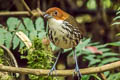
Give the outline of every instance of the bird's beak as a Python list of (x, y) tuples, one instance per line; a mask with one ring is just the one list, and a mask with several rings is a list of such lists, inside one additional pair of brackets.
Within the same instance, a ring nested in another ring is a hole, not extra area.
[(49, 19), (53, 17), (52, 16), (48, 14), (45, 13), (43, 16), (45, 19)]

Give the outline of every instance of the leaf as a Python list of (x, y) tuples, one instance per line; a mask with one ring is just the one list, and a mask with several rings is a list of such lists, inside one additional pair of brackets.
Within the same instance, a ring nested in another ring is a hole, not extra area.
[(99, 42), (95, 42), (93, 43), (89, 43), (88, 46), (95, 46), (101, 44)]
[(76, 47), (76, 49), (81, 49), (86, 46), (88, 45), (88, 44), (91, 40), (91, 38), (86, 39), (84, 42), (78, 44)]
[(114, 22), (112, 25), (112, 26), (115, 25), (120, 25), (120, 22)]
[(120, 19), (120, 16), (116, 16), (113, 20), (114, 21), (118, 19)]
[(110, 73), (110, 71), (106, 71), (105, 73), (104, 71), (104, 75), (107, 77)]
[(25, 31), (22, 32), (27, 36), (29, 35), (29, 33), (26, 29)]
[(111, 4), (111, 0), (103, 0), (103, 4), (104, 8), (110, 8), (112, 3)]
[(91, 53), (99, 54), (103, 54), (103, 52), (102, 51), (97, 49), (96, 47), (92, 46), (88, 46), (85, 48), (91, 51)]
[(116, 36), (120, 36), (120, 33), (117, 33)]
[(96, 75), (98, 74), (92, 74), (90, 75), (94, 77), (98, 80), (103, 80)]
[(74, 53), (73, 49), (68, 56), (73, 56)]
[(90, 79), (90, 75), (83, 75), (82, 78), (82, 80), (89, 80)]
[(7, 33), (7, 30), (3, 28), (0, 28), (0, 33), (5, 34)]
[(39, 34), (38, 32), (38, 37), (41, 39), (45, 37), (46, 36), (46, 32), (40, 32)]
[(20, 49), (22, 49), (25, 45), (21, 40), (20, 43)]
[[(3, 56), (4, 55), (4, 51), (1, 47), (0, 49), (0, 56)], [(0, 57), (0, 59), (1, 59), (1, 58)]]
[(34, 31), (35, 30), (32, 20), (29, 18), (23, 18), (26, 29), (30, 31)]
[(0, 45), (4, 44), (5, 39), (5, 35), (7, 32), (5, 29), (1, 28), (0, 29)]
[(99, 44), (94, 46), (99, 49), (100, 48), (104, 48), (108, 45), (106, 44), (104, 44), (102, 45)]
[(94, 60), (95, 55), (88, 55), (90, 56), (85, 56), (84, 58), (90, 61)]
[(112, 49), (106, 48), (102, 48), (104, 49), (99, 49), (99, 51), (106, 52), (110, 51)]
[(111, 58), (107, 58), (103, 60), (102, 60), (101, 64), (103, 65), (108, 63), (120, 60), (119, 58), (113, 57), (109, 57)]
[(97, 6), (96, 5), (96, 1), (94, 0), (89, 0), (87, 3), (87, 8), (93, 10), (95, 10)]
[(4, 44), (4, 42), (5, 38), (3, 32), (1, 35), (0, 33), (0, 45)]
[(19, 22), (18, 18), (12, 17), (10, 17), (9, 19), (8, 17), (7, 24), (9, 31), (14, 31), (18, 25), (19, 23)]
[(107, 45), (116, 46), (120, 46), (120, 41), (117, 42), (107, 43)]
[(12, 38), (12, 34), (9, 32), (8, 31), (5, 35), (5, 44), (7, 48), (10, 48)]
[(0, 28), (4, 27), (2, 26), (4, 25), (0, 24)]
[(102, 55), (96, 55), (95, 59), (102, 59), (103, 57), (102, 58), (103, 53)]
[(31, 31), (29, 35), (29, 37), (32, 41), (36, 36), (37, 38), (37, 31), (33, 30), (35, 31)]
[(89, 66), (91, 66), (101, 62), (101, 60), (99, 59), (95, 59), (91, 61), (90, 60)]
[(120, 8), (119, 6), (117, 10), (118, 10), (119, 12)]
[(37, 18), (37, 20), (35, 22), (35, 26), (37, 31), (45, 31), (44, 25), (44, 21), (42, 17), (41, 17)]
[(50, 41), (50, 46), (52, 49), (52, 51), (54, 51), (61, 48), (56, 47), (52, 42), (51, 43)]
[(119, 73), (115, 73), (110, 75), (107, 80), (120, 80), (120, 71)]
[(70, 49), (64, 49), (64, 52), (62, 53), (64, 53), (68, 52), (72, 50), (72, 48), (68, 48)]
[(101, 44), (94, 46), (99, 49), (100, 48), (104, 48), (108, 45), (107, 44), (99, 45)]
[[(21, 31), (25, 33), (26, 31), (26, 30), (23, 24), (21, 23), (18, 28), (18, 31)], [(17, 24), (17, 26), (18, 26), (18, 25)]]
[(120, 13), (120, 11), (118, 11), (117, 10), (116, 15), (119, 15)]
[(107, 52), (107, 53), (102, 54), (102, 57), (110, 57), (115, 56), (113, 57), (117, 56), (120, 56), (119, 54), (111, 52)]
[(17, 48), (20, 42), (19, 38), (15, 35), (13, 39), (13, 49)]

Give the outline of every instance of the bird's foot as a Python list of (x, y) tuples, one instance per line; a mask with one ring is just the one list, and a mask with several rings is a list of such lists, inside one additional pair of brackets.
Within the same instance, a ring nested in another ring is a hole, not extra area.
[(81, 80), (82, 76), (82, 74), (81, 74), (78, 66), (76, 66), (75, 69), (73, 76), (76, 74), (77, 74), (78, 80)]
[(57, 69), (53, 66), (48, 74), (48, 76), (53, 74), (54, 70), (56, 75), (57, 75), (56, 70)]

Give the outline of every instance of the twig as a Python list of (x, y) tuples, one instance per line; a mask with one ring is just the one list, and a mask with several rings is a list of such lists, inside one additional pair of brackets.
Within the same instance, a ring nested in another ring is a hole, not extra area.
[[(38, 7), (37, 10), (31, 10), (27, 4), (24, 0), (21, 0), (23, 4), (28, 11), (32, 17), (43, 15), (41, 10), (39, 8), (39, 11), (38, 11)], [(35, 13), (37, 11), (39, 12)]]
[(24, 0), (21, 0), (22, 4), (25, 6), (26, 10), (28, 10), (31, 15), (33, 15), (31, 11), (31, 10), (27, 4)]
[[(0, 71), (11, 72), (20, 73), (24, 74), (28, 74), (39, 75), (44, 76), (48, 75), (48, 74), (50, 70), (40, 69), (36, 69), (22, 68), (18, 68), (9, 66), (5, 66), (1, 64), (0, 67)], [(98, 73), (102, 72), (107, 71), (118, 68), (119, 66), (120, 68), (120, 61), (116, 61), (118, 62), (115, 62), (101, 66), (102, 67), (94, 67), (88, 68), (80, 69), (80, 72), (83, 74), (81, 75), (89, 74)], [(73, 75), (74, 70), (56, 70), (57, 74), (57, 76), (68, 76)], [(53, 72), (53, 76), (56, 76), (55, 72)]]
[(9, 56), (13, 59), (14, 63), (14, 66), (17, 67), (18, 67), (17, 61), (16, 60), (13, 54), (8, 48), (3, 45), (0, 45), (1, 48), (7, 52)]
[(107, 80), (105, 75), (103, 73), (99, 73), (100, 76), (102, 80)]
[(41, 9), (40, 8), (40, 0), (37, 0), (37, 8)]
[[(31, 14), (27, 11), (15, 11), (11, 12), (0, 12), (0, 16), (31, 16)], [(43, 13), (38, 7), (37, 9), (32, 11), (34, 17), (35, 16), (42, 16), (43, 14)]]
[[(11, 58), (14, 64), (15, 65), (10, 65), (13, 66), (14, 66), (18, 68), (18, 65), (16, 60), (13, 54), (8, 48), (3, 45), (0, 45), (0, 46), (3, 50), (7, 52), (7, 54), (9, 57), (10, 58)], [(19, 76), (18, 72), (17, 74), (16, 72), (16, 76)]]
[(0, 12), (0, 16), (30, 16), (30, 13), (27, 11), (15, 11), (11, 12)]
[(35, 10), (37, 11), (39, 15), (38, 16), (40, 15), (43, 16), (44, 12), (43, 12), (38, 8)]

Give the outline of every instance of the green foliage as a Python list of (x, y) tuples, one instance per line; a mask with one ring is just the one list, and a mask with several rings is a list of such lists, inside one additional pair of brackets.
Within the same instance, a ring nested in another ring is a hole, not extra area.
[[(112, 52), (110, 48), (107, 48), (108, 45), (120, 45), (118, 43), (120, 42), (115, 42), (115, 44), (113, 43), (101, 44), (98, 42), (91, 42), (91, 39), (89, 38), (87, 39), (85, 39), (81, 42), (83, 43), (79, 43), (76, 48), (77, 57), (78, 56), (83, 56), (83, 61), (89, 61), (89, 65), (87, 66), (99, 66), (112, 62), (120, 60), (119, 56), (120, 58), (120, 55), (118, 53)], [(99, 54), (94, 53), (85, 47), (89, 46), (94, 47), (98, 49), (98, 52), (99, 50), (102, 54), (99, 53)], [(73, 55), (73, 51), (71, 51), (72, 49), (64, 49), (64, 52), (62, 53), (68, 52), (70, 51), (72, 52), (68, 55), (71, 56)], [(59, 49), (52, 44), (52, 46), (50, 46), (54, 49), (53, 50)]]
[(106, 8), (110, 8), (112, 4), (111, 0), (103, 0), (102, 3), (105, 9)]
[[(0, 72), (0, 80), (12, 80), (13, 79), (13, 75), (12, 77), (9, 73), (4, 72)], [(4, 57), (4, 51), (1, 47), (0, 49), (0, 64), (5, 64), (5, 60), (6, 61)]]
[(0, 76), (0, 80), (13, 80), (12, 76), (9, 75), (3, 72), (4, 73), (0, 73), (1, 75)]
[(10, 17), (9, 19), (8, 17), (7, 24), (7, 29), (2, 28), (2, 25), (0, 25), (0, 35), (1, 33), (0, 37), (1, 37), (0, 41), (0, 45), (3, 44), (5, 44), (7, 48), (10, 48), (12, 44), (13, 49), (17, 48), (19, 46), (21, 48), (23, 48), (25, 45), (24, 44), (20, 39), (15, 33), (21, 31), (28, 36), (29, 39), (32, 40), (36, 37), (40, 38), (41, 40), (46, 34), (46, 32), (44, 30), (44, 23), (43, 18), (40, 17), (35, 20), (35, 25), (33, 22), (30, 18), (22, 18), (23, 20), (23, 24), (18, 18), (14, 17)]
[[(109, 76), (107, 80), (120, 80), (120, 72), (118, 73), (113, 73), (110, 75)], [(107, 45), (114, 46), (120, 46), (120, 41), (117, 42), (107, 43)]]
[(119, 7), (116, 13), (116, 17), (112, 20), (115, 21), (112, 25), (119, 25), (120, 23), (120, 22), (119, 22), (115, 20), (119, 20), (120, 18), (120, 7)]
[[(51, 68), (51, 64), (54, 62), (52, 60), (54, 57), (52, 54), (51, 50), (48, 50), (46, 46), (43, 45), (41, 40), (37, 38), (35, 40), (34, 38), (31, 49), (27, 49), (26, 47), (26, 49), (22, 49), (21, 52), (22, 54), (27, 51), (27, 53), (28, 51), (27, 56), (23, 56), (21, 57), (28, 60), (28, 66), (29, 68), (38, 69), (50, 69)], [(51, 77), (37, 76), (33, 75), (29, 75), (29, 78), (32, 80), (52, 80), (52, 78)]]
[(96, 0), (88, 0), (87, 4), (87, 8), (93, 10), (95, 10), (97, 6), (96, 4)]
[[(51, 68), (51, 63), (53, 63), (52, 60), (53, 56), (51, 52), (47, 50), (46, 49), (44, 45), (43, 47), (41, 40), (37, 39), (34, 39), (37, 37), (41, 39), (46, 35), (46, 32), (44, 30), (44, 22), (42, 18), (41, 17), (35, 20), (35, 25), (32, 20), (28, 18), (23, 18), (24, 25), (22, 22), (19, 26), (20, 21), (19, 19), (14, 17), (10, 17), (7, 21), (7, 29), (2, 28), (2, 25), (0, 25), (0, 37), (1, 37), (0, 41), (0, 45), (3, 44), (5, 44), (9, 49), (11, 45), (12, 42), (13, 49), (14, 49), (19, 46), (22, 50), (21, 49), (21, 53), (28, 52), (28, 54), (27, 56), (23, 56), (21, 57), (28, 60), (28, 67), (32, 68), (49, 69)], [(112, 52), (110, 48), (107, 48), (107, 45), (119, 46), (119, 44), (120, 42), (115, 42), (101, 45), (99, 42), (95, 42), (93, 43), (92, 44), (91, 39), (85, 39), (82, 44), (79, 44), (76, 48), (77, 56), (81, 56), (83, 57), (83, 61), (89, 61), (89, 65), (87, 66), (98, 66), (102, 65), (115, 61), (120, 60), (118, 57), (120, 56), (120, 55), (113, 52)], [(30, 40), (34, 40), (33, 43), (33, 47), (32, 45), (31, 49), (23, 49), (24, 45), (25, 46), (21, 40), (19, 39), (17, 35), (14, 35), (16, 31), (17, 33), (18, 31), (22, 31), (23, 32), (27, 35)], [(32, 80), (44, 80), (44, 79), (48, 80), (52, 80), (52, 78), (50, 77), (37, 76), (33, 75), (29, 75), (29, 78)], [(100, 51), (104, 54), (98, 54), (98, 55), (85, 48), (87, 46), (93, 46), (95, 47)], [(96, 9), (96, 5), (95, 0), (89, 0), (87, 4), (88, 8), (92, 9)], [(89, 80), (90, 78), (90, 76), (93, 76), (97, 78), (95, 79), (101, 80), (96, 75), (86, 75), (82, 77), (83, 79), (84, 80)], [(50, 44), (53, 51), (60, 48), (55, 47), (51, 42)], [(116, 12), (117, 16), (114, 20), (118, 20), (120, 17), (119, 18), (120, 11)], [(108, 3), (107, 7), (111, 5), (110, 0), (103, 0), (107, 3), (106, 4)], [(70, 50), (72, 49), (66, 49), (65, 48), (64, 53)], [(117, 23), (113, 23), (113, 25), (116, 24), (120, 24), (120, 22), (115, 22)], [(70, 54), (70, 56), (73, 55), (73, 50)], [(105, 74), (107, 75), (110, 74), (109, 72), (106, 74), (106, 71)], [(34, 49), (32, 52), (29, 50)], [(0, 60), (0, 63), (2, 63), (2, 60)], [(1, 57), (1, 53), (0, 51), (0, 55)], [(108, 80), (112, 80), (112, 78)], [(115, 76), (114, 74), (113, 78)], [(117, 77), (116, 80), (118, 79)], [(105, 3), (104, 4), (105, 6)]]
[[(87, 4), (87, 8), (91, 10), (96, 10), (97, 8), (96, 0), (88, 0)], [(100, 0), (102, 1), (102, 5), (106, 10), (106, 8), (110, 8), (112, 4), (111, 0)]]
[[(87, 66), (98, 66), (106, 64), (112, 62), (120, 60), (119, 56), (120, 56), (119, 54), (112, 52), (110, 48), (107, 48), (107, 45), (109, 44), (101, 44), (98, 42), (96, 42), (92, 43), (90, 38), (85, 40), (81, 43), (77, 45), (79, 46), (76, 47), (76, 50), (77, 56), (83, 56), (83, 61), (89, 61), (89, 65)], [(97, 51), (101, 51), (103, 53), (101, 54), (96, 54), (91, 51), (85, 47), (87, 47), (88, 46), (95, 47), (99, 50)], [(73, 51), (72, 53), (71, 51), (70, 56), (73, 55)]]
[[(77, 57), (78, 56), (82, 56), (83, 58), (82, 59), (83, 63), (84, 61), (89, 62), (88, 66), (90, 67), (91, 66), (99, 66), (110, 63), (116, 61), (120, 60), (119, 56), (120, 58), (120, 55), (118, 53), (112, 52), (110, 48), (107, 48), (108, 44), (109, 45), (114, 43), (102, 44), (98, 43), (100, 42), (91, 42), (91, 41), (90, 37), (89, 39), (84, 39), (81, 44), (80, 42), (76, 48)], [(87, 46), (94, 47), (98, 49), (98, 51), (101, 51), (102, 53), (103, 54), (98, 54), (94, 53), (88, 49), (87, 50)], [(97, 79), (98, 80), (102, 80), (95, 74), (91, 74), (93, 75), (89, 75), (83, 76), (82, 80), (89, 80), (91, 76)], [(110, 72), (108, 71), (103, 73), (107, 76), (110, 75)], [(72, 49), (66, 49), (68, 50), (64, 50), (64, 52), (70, 51)], [(73, 51), (68, 55), (71, 56), (73, 55)], [(116, 41), (116, 46), (118, 44)]]
[(116, 46), (120, 46), (120, 41), (116, 42), (107, 43), (107, 45)]
[(107, 80), (120, 80), (120, 71), (119, 73), (111, 74), (108, 78)]
[(83, 75), (82, 78), (82, 80), (89, 80), (90, 79), (90, 75)]
[(3, 62), (3, 58), (2, 58), (4, 54), (3, 48), (2, 50), (0, 47), (0, 64), (4, 63)]

